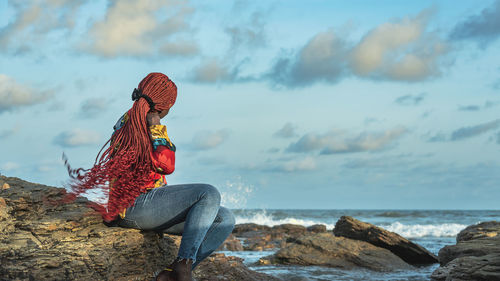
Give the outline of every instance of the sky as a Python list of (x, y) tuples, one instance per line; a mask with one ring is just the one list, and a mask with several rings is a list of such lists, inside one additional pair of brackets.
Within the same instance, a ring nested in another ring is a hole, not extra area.
[(98, 152), (108, 139), (118, 118), (132, 106), (131, 92), (149, 72), (165, 72), (176, 84), (179, 92), (176, 103), (162, 122), (176, 146), (176, 172), (166, 177), (169, 185), (200, 182), (214, 185), (221, 191), (224, 205), (233, 208), (342, 209), (500, 209), (500, 1), (396, 1), (162, 1), (150, 0), (94, 1), (72, 0), (0, 1), (0, 174), (54, 186), (62, 186), (69, 178), (61, 159), (64, 151), (73, 167), (91, 168)]

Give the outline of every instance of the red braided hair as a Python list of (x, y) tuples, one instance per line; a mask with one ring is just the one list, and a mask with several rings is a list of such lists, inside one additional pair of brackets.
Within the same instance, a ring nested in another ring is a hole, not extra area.
[[(88, 170), (78, 169), (72, 170), (67, 163), (68, 171), (72, 179), (69, 185), (71, 191), (64, 201), (69, 202), (85, 191), (97, 188), (101, 189), (110, 197), (106, 206), (93, 202), (90, 206), (100, 213), (105, 221), (111, 221), (124, 209), (131, 206), (136, 197), (145, 191), (145, 185), (151, 181), (151, 173), (153, 169), (151, 156), (153, 151), (146, 116), (150, 110), (150, 106), (145, 98), (138, 98), (128, 112), (129, 120), (119, 129), (114, 133), (98, 154), (93, 167)], [(154, 109), (158, 111), (169, 109), (175, 102), (177, 94), (177, 87), (167, 76), (161, 73), (150, 73), (139, 83), (138, 90), (144, 95), (150, 97), (154, 104)], [(109, 146), (101, 155), (101, 153), (109, 142)]]

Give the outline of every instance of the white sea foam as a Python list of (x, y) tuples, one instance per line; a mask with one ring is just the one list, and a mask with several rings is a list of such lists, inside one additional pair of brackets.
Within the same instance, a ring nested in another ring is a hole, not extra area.
[[(406, 238), (437, 237), (454, 237), (468, 225), (454, 223), (434, 224), (403, 224), (399, 222), (395, 222), (389, 225), (379, 225), (385, 229), (397, 233)], [(250, 216), (236, 216), (236, 224), (250, 223), (254, 223), (262, 225), (273, 226), (283, 224), (294, 224), (306, 226), (310, 226), (316, 224), (325, 224), (328, 230), (333, 229), (337, 220), (335, 218), (330, 221), (323, 220), (305, 219), (289, 217), (278, 219), (269, 214), (264, 210), (253, 214)]]
[(293, 217), (289, 217), (282, 219), (277, 219), (272, 216), (267, 214), (266, 211), (262, 211), (255, 214), (251, 217), (244, 217), (236, 216), (236, 224), (250, 223), (254, 223), (262, 225), (273, 226), (283, 224), (294, 224), (306, 226), (309, 226), (317, 224), (322, 224), (326, 225), (327, 229), (333, 229), (335, 224), (326, 223), (322, 221), (311, 220), (294, 218)]
[(390, 225), (383, 227), (390, 231), (395, 232), (406, 238), (434, 237), (454, 237), (462, 230), (468, 226), (466, 225), (454, 223), (434, 224), (426, 224), (406, 225), (399, 222), (395, 222)]

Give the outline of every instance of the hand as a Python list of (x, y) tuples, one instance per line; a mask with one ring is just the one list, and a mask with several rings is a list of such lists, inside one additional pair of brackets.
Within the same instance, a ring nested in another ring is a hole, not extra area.
[(160, 120), (161, 119), (158, 112), (154, 111), (156, 112), (149, 112), (146, 116), (147, 121), (149, 126), (154, 125), (161, 125)]

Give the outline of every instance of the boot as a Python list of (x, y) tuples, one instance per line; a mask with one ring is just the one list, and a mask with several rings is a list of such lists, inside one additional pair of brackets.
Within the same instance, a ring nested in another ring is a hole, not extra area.
[(181, 259), (177, 258), (169, 267), (169, 269), (164, 270), (159, 273), (156, 278), (156, 281), (193, 281), (192, 276), (191, 269), (192, 271), (192, 265), (193, 261), (190, 259)]
[(174, 269), (173, 270), (172, 274), (174, 277), (176, 281), (193, 281), (192, 276), (192, 268), (193, 260), (189, 259), (181, 259), (177, 258), (172, 264), (170, 268)]
[(168, 269), (166, 269), (162, 271), (157, 275), (156, 276), (155, 281), (176, 281), (176, 279), (174, 278), (172, 269), (166, 268)]

